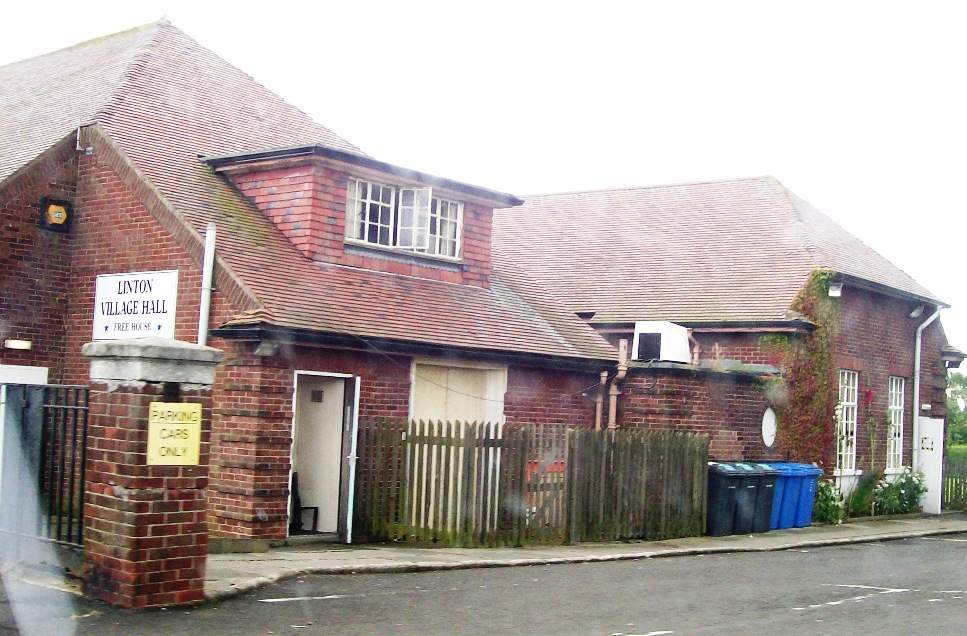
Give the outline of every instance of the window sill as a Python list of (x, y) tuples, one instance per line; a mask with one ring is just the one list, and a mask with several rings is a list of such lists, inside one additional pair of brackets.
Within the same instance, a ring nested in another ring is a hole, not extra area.
[(884, 469), (884, 476), (893, 476), (901, 474), (909, 468), (903, 467), (898, 468)]
[(842, 469), (835, 469), (833, 472), (833, 477), (858, 477), (862, 475), (863, 471), (859, 469), (844, 470)]
[(462, 259), (421, 253), (380, 246), (368, 243), (355, 241), (351, 239), (345, 239), (344, 249), (347, 254), (351, 254), (433, 267), (455, 271), (462, 271)]

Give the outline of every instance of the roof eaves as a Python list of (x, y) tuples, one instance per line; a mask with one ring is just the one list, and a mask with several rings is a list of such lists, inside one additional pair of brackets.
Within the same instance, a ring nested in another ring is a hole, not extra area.
[(512, 195), (417, 171), (381, 161), (365, 155), (349, 152), (318, 144), (306, 145), (267, 149), (222, 155), (202, 157), (201, 160), (217, 171), (265, 161), (316, 156), (352, 166), (357, 166), (394, 175), (401, 178), (437, 186), (489, 201), (496, 206), (507, 207), (515, 207), (523, 204), (523, 200)]
[(48, 165), (52, 161), (56, 161), (55, 157), (60, 153), (69, 150), (69, 146), (73, 146), (76, 138), (72, 130), (67, 136), (53, 144), (43, 152), (35, 156), (12, 173), (0, 181), (0, 191), (15, 192), (19, 183), (23, 179), (29, 179), (29, 175), (42, 166)]
[(456, 356), (472, 357), (476, 360), (506, 363), (516, 365), (532, 365), (553, 367), (557, 369), (596, 372), (609, 369), (613, 364), (612, 360), (558, 356), (525, 352), (502, 351), (360, 336), (351, 334), (307, 330), (271, 325), (264, 321), (250, 324), (220, 327), (211, 331), (211, 335), (228, 339), (250, 341), (269, 341), (293, 345), (323, 346), (368, 351), (378, 355), (400, 354), (452, 358)]
[(937, 306), (941, 308), (949, 308), (950, 305), (934, 297), (921, 295), (905, 291), (886, 285), (847, 274), (836, 272), (834, 280), (853, 286), (896, 298), (924, 303)]

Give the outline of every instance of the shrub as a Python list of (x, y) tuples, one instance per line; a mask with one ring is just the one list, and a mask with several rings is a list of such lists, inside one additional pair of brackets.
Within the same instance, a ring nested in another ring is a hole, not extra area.
[(820, 523), (841, 523), (845, 516), (841, 493), (832, 482), (826, 479), (819, 479), (816, 492), (816, 498), (813, 510), (813, 521)]
[(874, 506), (875, 514), (885, 515), (914, 513), (921, 510), (920, 503), (921, 496), (927, 491), (921, 472), (914, 473), (905, 468), (904, 471), (892, 481), (881, 480), (876, 486)]
[(875, 504), (876, 490), (883, 476), (882, 473), (875, 470), (870, 470), (863, 474), (858, 483), (846, 498), (845, 504), (846, 512), (849, 517), (871, 516), (875, 514)]

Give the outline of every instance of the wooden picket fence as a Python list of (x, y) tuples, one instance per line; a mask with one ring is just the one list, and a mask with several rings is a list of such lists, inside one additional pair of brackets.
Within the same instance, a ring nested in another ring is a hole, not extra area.
[(708, 437), (668, 431), (598, 431), (550, 426), (447, 422), (411, 422), (375, 420), (360, 422), (354, 514), (355, 540), (404, 541), (426, 544), (482, 546), (644, 538), (655, 539), (702, 534), (704, 529), (705, 471), (708, 455)]
[(952, 457), (944, 457), (942, 509), (963, 510), (967, 509), (967, 460)]
[(568, 467), (569, 533), (571, 542), (640, 539), (652, 540), (699, 535), (704, 532), (708, 452), (708, 437), (676, 431), (627, 430), (603, 431), (575, 429), (569, 432)]

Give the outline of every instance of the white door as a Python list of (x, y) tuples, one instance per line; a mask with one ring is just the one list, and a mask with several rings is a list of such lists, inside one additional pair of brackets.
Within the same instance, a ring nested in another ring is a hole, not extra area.
[(0, 479), (2, 479), (3, 471), (4, 439), (5, 406), (6, 398), (5, 383), (18, 384), (46, 384), (48, 377), (48, 368), (44, 367), (9, 365), (0, 365)]
[(346, 379), (341, 377), (299, 375), (297, 383), (293, 447), (293, 472), (298, 474), (298, 491), (302, 507), (318, 507), (318, 525), (312, 528), (312, 517), (310, 511), (305, 511), (302, 517), (303, 528), (318, 532), (335, 533), (339, 530), (340, 492), (344, 433), (343, 428), (345, 411)]
[(943, 472), (944, 420), (935, 418), (919, 417), (919, 438), (916, 442), (918, 450), (918, 464), (917, 468), (923, 472), (927, 491), (920, 500), (924, 512), (931, 514), (940, 514), (942, 502)]

